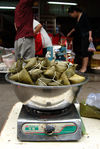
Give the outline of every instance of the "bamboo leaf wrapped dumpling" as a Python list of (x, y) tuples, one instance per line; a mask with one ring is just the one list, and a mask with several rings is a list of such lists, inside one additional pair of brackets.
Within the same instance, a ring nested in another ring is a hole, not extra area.
[(61, 73), (56, 71), (55, 72), (55, 79), (58, 80), (60, 79)]
[(39, 79), (47, 85), (48, 83), (52, 82), (52, 79), (51, 79), (44, 77), (40, 77)]
[(21, 73), (17, 73), (12, 75), (8, 78), (11, 80), (18, 82), (19, 80), (19, 74)]
[(75, 73), (76, 67), (78, 65), (73, 65), (67, 69), (66, 72), (65, 72), (68, 78), (72, 77)]
[(14, 74), (20, 72), (22, 69), (23, 64), (23, 60), (22, 59), (18, 60), (16, 63), (15, 62), (9, 70), (11, 74), (12, 72)]
[(55, 66), (55, 60), (49, 61), (51, 60), (46, 59), (46, 66), (49, 67)]
[(42, 67), (47, 67), (47, 64), (46, 59), (42, 61), (41, 64)]
[(95, 107), (91, 106), (81, 103), (80, 106), (80, 113), (82, 117), (93, 118), (100, 119), (100, 109), (99, 109)]
[(83, 76), (82, 76), (76, 74), (70, 78), (69, 77), (69, 81), (73, 84), (77, 84), (82, 82), (85, 81), (85, 77)]
[(34, 84), (29, 74), (26, 69), (23, 69), (22, 71), (16, 74), (10, 76), (9, 79), (14, 81), (22, 83), (29, 84), (33, 85)]
[[(17, 73), (17, 67), (16, 66), (17, 62), (16, 62), (9, 68), (9, 72), (14, 74)], [(18, 70), (18, 72), (19, 72), (19, 71)]]
[(44, 59), (42, 62), (41, 60), (40, 67), (42, 70), (46, 70), (47, 68), (47, 59)]
[(42, 70), (38, 69), (34, 69), (29, 72), (31, 76), (31, 77), (34, 81), (38, 79), (41, 75), (43, 72)]
[(53, 78), (55, 73), (55, 66), (51, 66), (53, 67), (47, 69), (44, 73), (45, 76), (49, 78)]
[(38, 61), (42, 61), (46, 59), (43, 57), (38, 57)]
[(41, 86), (46, 86), (48, 85), (39, 78), (36, 82), (36, 85)]
[(61, 82), (63, 81), (59, 80), (57, 81), (56, 81), (48, 83), (48, 86), (61, 86), (62, 85)]
[(65, 85), (70, 85), (70, 81), (69, 81), (67, 76), (66, 76), (65, 72), (62, 74), (60, 79), (62, 80), (62, 84)]
[(30, 70), (34, 67), (37, 61), (38, 60), (34, 57), (35, 58), (31, 58), (27, 64), (25, 65), (25, 69)]
[(63, 63), (59, 63), (57, 64), (56, 65), (56, 71), (60, 73), (60, 74), (64, 72), (67, 68), (67, 64)]
[(34, 60), (34, 58), (37, 60), (37, 58), (34, 57), (27, 59), (24, 60), (25, 63), (31, 62), (30, 61)]

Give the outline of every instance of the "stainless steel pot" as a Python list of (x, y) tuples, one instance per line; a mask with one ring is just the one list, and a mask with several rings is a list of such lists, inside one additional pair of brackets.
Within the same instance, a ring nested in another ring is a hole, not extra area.
[[(6, 81), (10, 82), (13, 86), (14, 92), (15, 90), (16, 95), (20, 101), (24, 103), (24, 105), (26, 105), (32, 108), (39, 110), (58, 110), (63, 109), (71, 104), (76, 99), (81, 87), (86, 83), (88, 82), (88, 77), (86, 75), (80, 74), (83, 76), (86, 78), (84, 82), (78, 84), (65, 86), (40, 86), (30, 85), (24, 84), (9, 80), (9, 74), (5, 75)], [(79, 74), (81, 73), (77, 73)]]

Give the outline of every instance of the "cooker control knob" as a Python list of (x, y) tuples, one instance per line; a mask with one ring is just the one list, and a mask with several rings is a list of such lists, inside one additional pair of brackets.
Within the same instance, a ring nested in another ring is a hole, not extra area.
[(46, 125), (45, 129), (45, 133), (49, 135), (52, 135), (53, 134), (55, 130), (54, 126), (50, 125)]

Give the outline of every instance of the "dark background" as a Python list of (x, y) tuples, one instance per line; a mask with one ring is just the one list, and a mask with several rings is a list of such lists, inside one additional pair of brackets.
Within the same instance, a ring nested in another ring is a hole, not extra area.
[[(39, 1), (40, 7), (39, 12), (40, 14), (39, 19), (40, 17), (40, 21), (42, 24), (41, 20), (42, 16), (52, 16), (56, 18), (56, 24), (61, 26), (61, 33), (62, 31), (64, 35), (68, 35), (67, 34), (71, 28), (75, 25), (75, 21), (72, 18), (68, 17), (68, 12), (67, 14), (68, 6), (50, 5), (47, 4), (47, 0), (41, 0)], [(15, 32), (14, 25), (14, 10), (0, 10), (0, 40), (2, 40), (2, 42), (0, 44), (1, 45), (5, 47), (13, 47), (14, 45)], [(100, 37), (100, 2), (99, 0), (93, 0), (95, 1), (87, 0), (61, 0), (59, 1), (72, 2), (77, 2), (80, 7), (88, 14), (88, 16), (93, 32), (94, 39), (99, 39)], [(18, 2), (18, 0), (2, 0), (4, 1), (0, 1), (0, 6), (3, 5), (16, 6), (16, 5)]]

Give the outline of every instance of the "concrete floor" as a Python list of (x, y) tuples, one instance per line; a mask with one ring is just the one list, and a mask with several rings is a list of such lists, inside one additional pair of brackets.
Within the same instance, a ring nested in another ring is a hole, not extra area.
[[(19, 101), (18, 100), (14, 93), (12, 89), (12, 86), (10, 84), (2, 83), (0, 85), (0, 131), (2, 128), (4, 123), (7, 119), (9, 113), (15, 103)], [(81, 91), (78, 98), (79, 100), (80, 101), (85, 100), (89, 93), (93, 92), (95, 93), (99, 93), (100, 91), (100, 82), (90, 82), (85, 85), (84, 86)]]
[(4, 84), (6, 83), (2, 84), (4, 83), (0, 84), (0, 131), (2, 127), (7, 118), (10, 111), (14, 104), (18, 101), (17, 98), (14, 93), (12, 89), (12, 86), (9, 84)]

